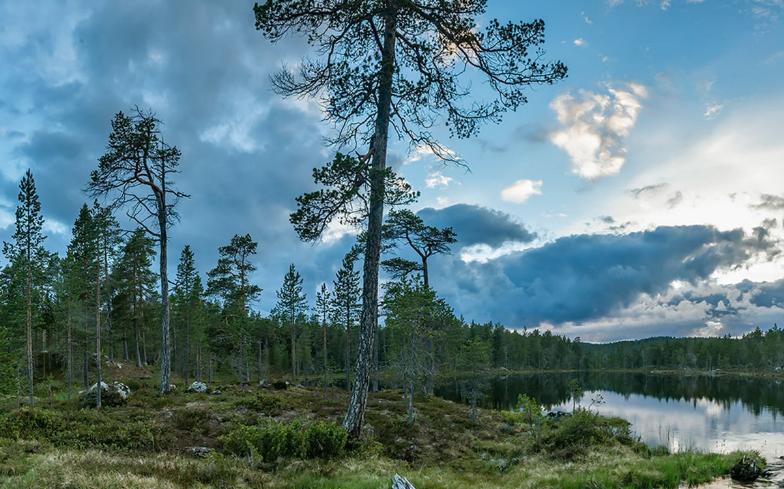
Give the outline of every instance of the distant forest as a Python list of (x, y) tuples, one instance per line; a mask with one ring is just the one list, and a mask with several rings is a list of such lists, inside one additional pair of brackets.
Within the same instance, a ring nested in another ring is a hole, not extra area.
[[(66, 383), (70, 397), (71, 384), (86, 387), (96, 380), (99, 365), (119, 363), (140, 368), (160, 364), (162, 347), (162, 303), (153, 266), (156, 250), (153, 241), (142, 228), (124, 234), (106, 207), (84, 205), (73, 223), (72, 240), (64, 257), (45, 250), (40, 229), (43, 223), (31, 172), (22, 179), (15, 241), (3, 246), (7, 262), (0, 275), (0, 388), (5, 392), (22, 392), (43, 379)], [(278, 303), (268, 316), (253, 310), (252, 305), (260, 290), (253, 279), (256, 244), (249, 235), (237, 236), (219, 250), (219, 259), (203, 284), (189, 245), (181, 251), (169, 298), (172, 369), (187, 382), (230, 378), (242, 383), (283, 375), (292, 380), (350, 381), (356, 360), (361, 306), (360, 272), (353, 268), (361, 253), (358, 246), (347, 254), (332, 284), (323, 284), (315, 298), (307, 298), (294, 263), (279, 281)], [(758, 371), (779, 371), (784, 363), (784, 332), (775, 325), (765, 333), (758, 328), (740, 338), (657, 338), (595, 345), (536, 329), (511, 330), (501, 324), (466, 322), (426, 283), (426, 260), (419, 264), (394, 257), (385, 262), (395, 279), (383, 286), (382, 317), (374, 360), (374, 385), (377, 389), (379, 369), (401, 380), (409, 393), (420, 387), (431, 391), (440, 376), (481, 376), (490, 369), (529, 370), (666, 369), (689, 370), (742, 369)], [(442, 253), (456, 240), (450, 229), (428, 228), (411, 213), (384, 228), (392, 240), (395, 225), (441, 236)], [(97, 362), (96, 350), (104, 361)]]

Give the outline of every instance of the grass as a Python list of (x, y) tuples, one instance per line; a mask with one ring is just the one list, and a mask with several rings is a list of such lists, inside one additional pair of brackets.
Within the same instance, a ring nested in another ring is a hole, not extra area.
[[(15, 412), (13, 398), (1, 402), (0, 437), (0, 488), (329, 488), (352, 489), (388, 488), (394, 472), (407, 477), (418, 489), (439, 488), (648, 488), (698, 484), (726, 474), (741, 454), (720, 455), (691, 452), (672, 454), (646, 448), (632, 437), (624, 420), (602, 418), (589, 413), (556, 421), (539, 420), (532, 426), (510, 413), (479, 409), (477, 423), (470, 423), (469, 407), (434, 397), (416, 400), (417, 420), (413, 426), (408, 424), (401, 391), (383, 391), (369, 395), (366, 419), (376, 433), (358, 445), (325, 457), (325, 442), (335, 443), (331, 426), (342, 421), (348, 393), (333, 389), (295, 387), (280, 391), (222, 385), (220, 395), (176, 393), (164, 396), (156, 393), (154, 383), (143, 378), (134, 380), (136, 388), (128, 405), (99, 411), (79, 408), (78, 400), (66, 401), (56, 392), (52, 409), (47, 408)], [(269, 441), (293, 434), (285, 431), (288, 426), (301, 431), (305, 448), (269, 451)], [(185, 449), (196, 445), (214, 449), (207, 459), (192, 458)], [(298, 453), (268, 461), (256, 455)]]

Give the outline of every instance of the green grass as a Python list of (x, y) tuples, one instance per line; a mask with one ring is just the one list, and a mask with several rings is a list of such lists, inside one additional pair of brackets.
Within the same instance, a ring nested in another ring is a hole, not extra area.
[[(634, 439), (625, 420), (603, 418), (587, 413), (556, 421), (537, 422), (533, 428), (516, 415), (480, 409), (478, 423), (470, 423), (469, 407), (433, 397), (416, 400), (417, 423), (408, 426), (401, 391), (371, 392), (366, 417), (376, 434), (357, 446), (314, 452), (315, 448), (335, 439), (329, 427), (342, 421), (348, 393), (330, 388), (325, 396), (321, 387), (280, 390), (240, 389), (223, 384), (221, 395), (175, 393), (161, 396), (150, 382), (139, 382), (127, 406), (100, 410), (81, 409), (76, 398), (68, 402), (55, 392), (54, 410), (43, 400), (35, 410), (15, 411), (13, 398), (0, 401), (7, 409), (0, 422), (0, 466), (0, 488), (294, 488), (387, 489), (395, 472), (407, 477), (418, 489), (439, 488), (629, 488), (678, 487), (682, 484), (694, 485), (724, 475), (741, 454), (718, 455), (693, 452), (674, 454), (649, 449)], [(287, 433), (288, 426), (303, 436), (290, 451), (275, 453), (276, 461), (254, 456), (268, 449), (268, 441)], [(187, 457), (184, 447), (203, 446), (215, 449), (207, 460)]]

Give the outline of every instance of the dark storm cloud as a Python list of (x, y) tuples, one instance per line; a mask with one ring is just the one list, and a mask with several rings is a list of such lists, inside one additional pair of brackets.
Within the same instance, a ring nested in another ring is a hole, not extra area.
[[(192, 197), (182, 201), (179, 211), (182, 220), (172, 228), (169, 261), (173, 270), (185, 243), (193, 246), (199, 270), (204, 273), (215, 266), (218, 247), (226, 245), (234, 234), (250, 234), (258, 243), (256, 281), (265, 289), (257, 307), (267, 310), (275, 303), (275, 293), (290, 262), (306, 270), (306, 290), (333, 276), (331, 260), (340, 261), (342, 240), (330, 246), (301, 244), (288, 221), (296, 196), (313, 188), (311, 170), (330, 159), (321, 137), (329, 128), (307, 104), (285, 102), (270, 90), (269, 74), (280, 68), (282, 62), (297, 63), (307, 51), (304, 42), (294, 37), (279, 45), (271, 45), (253, 28), (252, 2), (238, 1), (178, 3), (152, 0), (128, 3), (101, 2), (73, 15), (79, 19), (58, 25), (58, 3), (41, 7), (36, 29), (11, 54), (17, 57), (0, 79), (3, 94), (13, 93), (0, 108), (6, 123), (4, 138), (11, 141), (9, 128), (18, 133), (11, 151), (23, 167), (32, 167), (46, 219), (70, 227), (86, 197), (82, 191), (105, 148), (112, 118), (117, 111), (131, 112), (135, 106), (154, 111), (164, 124), (160, 127), (166, 141), (182, 150), (181, 173), (174, 178), (178, 187)], [(62, 252), (71, 236), (50, 235), (46, 247)], [(15, 204), (18, 182), (2, 181), (3, 198)], [(60, 43), (73, 50), (73, 59), (50, 59)], [(11, 231), (6, 229), (0, 238), (8, 240)], [(15, 127), (14, 120), (29, 122)]]
[(416, 213), (428, 225), (438, 227), (452, 227), (457, 235), (458, 242), (456, 246), (470, 246), (476, 244), (485, 244), (496, 247), (508, 242), (517, 242), (528, 243), (536, 238), (536, 234), (526, 229), (524, 225), (514, 219), (511, 215), (492, 209), (480, 206), (467, 204), (459, 204), (440, 209), (424, 208)]
[[(667, 292), (674, 280), (696, 284), (706, 279), (715, 271), (739, 266), (754, 256), (771, 248), (773, 244), (747, 235), (741, 230), (723, 232), (709, 226), (684, 226), (680, 227), (660, 227), (654, 230), (621, 235), (579, 235), (564, 237), (541, 247), (511, 254), (485, 263), (452, 261), (441, 268), (442, 277), (436, 279), (448, 297), (462, 305), (468, 317), (493, 318), (511, 327), (534, 326), (544, 322), (555, 323), (592, 321), (617, 313), (637, 302), (642, 294), (654, 295)], [(476, 295), (465, 294), (464, 289)]]

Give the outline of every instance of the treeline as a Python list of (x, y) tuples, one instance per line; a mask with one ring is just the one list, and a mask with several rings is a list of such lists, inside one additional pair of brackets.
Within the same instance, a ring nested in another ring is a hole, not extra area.
[[(130, 364), (140, 367), (159, 364), (162, 355), (161, 294), (155, 286), (160, 277), (152, 270), (156, 254), (155, 242), (143, 228), (124, 234), (109, 210), (96, 203), (82, 206), (74, 221), (71, 240), (64, 257), (47, 251), (44, 246), (43, 219), (32, 175), (29, 171), (21, 182), (15, 235), (3, 248), (7, 263), (0, 274), (0, 387), (5, 391), (32, 392), (34, 377), (63, 376), (70, 397), (73, 383), (85, 387), (100, 379), (100, 366), (106, 362)], [(219, 248), (219, 259), (204, 283), (189, 245), (181, 251), (169, 298), (171, 367), (188, 382), (232, 375), (242, 384), (284, 373), (294, 380), (322, 378), (325, 386), (341, 372), (349, 386), (356, 358), (361, 304), (360, 273), (354, 268), (362, 247), (354, 247), (345, 257), (332, 283), (323, 283), (315, 298), (307, 298), (294, 263), (278, 283), (276, 307), (266, 317), (252, 308), (261, 289), (256, 284), (252, 261), (257, 245), (250, 235), (235, 235), (227, 245)], [(415, 391), (430, 393), (438, 376), (458, 375), (479, 377), (490, 368), (514, 370), (671, 368), (712, 370), (717, 368), (774, 370), (784, 364), (784, 332), (776, 326), (764, 333), (759, 328), (741, 338), (661, 338), (596, 345), (534, 329), (510, 330), (497, 323), (467, 323), (416, 273), (428, 270), (426, 259), (400, 267), (401, 260), (392, 257), (396, 279), (385, 286), (381, 310), (384, 321), (375, 344), (373, 386), (378, 388), (378, 370), (394, 372), (410, 400)], [(450, 229), (429, 228), (412, 214), (392, 214), (386, 233), (390, 253), (398, 236), (425, 236), (432, 241), (440, 231), (440, 253), (456, 240)]]

